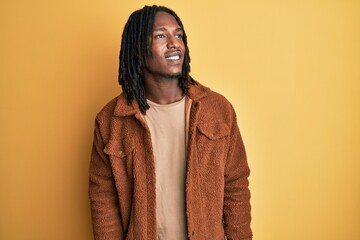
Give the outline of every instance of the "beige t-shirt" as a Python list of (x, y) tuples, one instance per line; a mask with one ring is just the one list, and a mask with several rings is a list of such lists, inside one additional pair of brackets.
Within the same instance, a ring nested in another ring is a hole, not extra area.
[(146, 111), (145, 119), (150, 130), (154, 154), (156, 171), (156, 205), (158, 240), (187, 240), (185, 203), (185, 187), (186, 165), (185, 153), (186, 149), (186, 131), (185, 108), (185, 97), (181, 100), (172, 104), (162, 105), (147, 100), (151, 108)]

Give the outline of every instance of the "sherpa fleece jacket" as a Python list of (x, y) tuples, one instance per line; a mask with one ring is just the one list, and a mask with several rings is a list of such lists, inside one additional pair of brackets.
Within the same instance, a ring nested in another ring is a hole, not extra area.
[[(252, 233), (250, 227), (250, 192), (248, 186), (249, 169), (242, 139), (238, 127), (234, 110), (230, 103), (222, 96), (201, 85), (191, 85), (188, 91), (188, 96), (192, 101), (189, 123), (189, 136), (187, 150), (187, 164), (185, 193), (186, 197), (186, 212), (188, 239), (195, 240), (224, 240), (225, 235), (228, 240), (252, 240)], [(96, 240), (157, 240), (155, 174), (155, 164), (152, 147), (150, 132), (136, 102), (128, 104), (125, 96), (121, 94), (106, 105), (96, 117), (95, 133), (90, 165), (89, 193), (94, 236)]]

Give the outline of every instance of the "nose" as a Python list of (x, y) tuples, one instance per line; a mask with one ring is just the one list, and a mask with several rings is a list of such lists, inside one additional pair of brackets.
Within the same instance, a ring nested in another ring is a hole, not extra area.
[(172, 49), (173, 48), (178, 49), (180, 45), (179, 41), (181, 40), (175, 36), (171, 36), (167, 38), (169, 39), (168, 40), (167, 45), (168, 49)]

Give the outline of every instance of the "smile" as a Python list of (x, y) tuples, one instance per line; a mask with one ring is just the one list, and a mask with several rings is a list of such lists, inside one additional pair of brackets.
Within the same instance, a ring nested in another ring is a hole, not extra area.
[(179, 60), (180, 59), (180, 55), (176, 55), (172, 56), (166, 57), (167, 60)]

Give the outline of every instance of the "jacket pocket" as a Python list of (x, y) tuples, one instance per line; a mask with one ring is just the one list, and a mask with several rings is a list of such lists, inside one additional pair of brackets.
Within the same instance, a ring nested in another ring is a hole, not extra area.
[(207, 123), (198, 125), (198, 127), (199, 131), (209, 139), (212, 140), (216, 140), (224, 137), (228, 135), (229, 135), (229, 127), (224, 123), (214, 122), (216, 123)]
[(104, 151), (109, 157), (115, 181), (118, 182), (124, 181), (124, 176), (127, 176), (128, 180), (132, 181), (133, 177), (133, 155), (134, 149), (132, 145), (124, 140), (115, 140), (107, 142), (109, 143), (105, 145)]
[(227, 142), (229, 134), (229, 128), (226, 123), (218, 122), (211, 123), (206, 123), (197, 125), (198, 131), (196, 140), (197, 150), (197, 154), (200, 164), (207, 167), (217, 167), (222, 166), (227, 152)]

